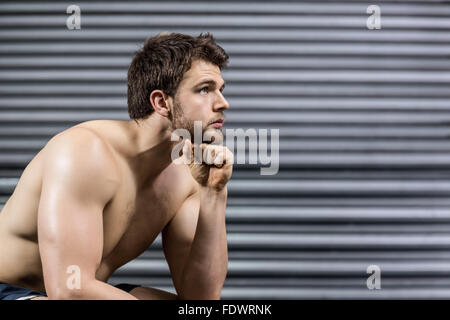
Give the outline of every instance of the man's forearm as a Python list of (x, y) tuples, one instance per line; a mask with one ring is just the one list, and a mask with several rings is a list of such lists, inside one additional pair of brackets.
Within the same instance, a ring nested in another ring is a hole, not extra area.
[(181, 291), (179, 297), (181, 299), (219, 299), (221, 290), (226, 277), (228, 266), (228, 255), (225, 216), (227, 193), (226, 187), (221, 191), (216, 191), (202, 186), (200, 197), (200, 211), (195, 234), (188, 259), (184, 267), (183, 277), (181, 281)]

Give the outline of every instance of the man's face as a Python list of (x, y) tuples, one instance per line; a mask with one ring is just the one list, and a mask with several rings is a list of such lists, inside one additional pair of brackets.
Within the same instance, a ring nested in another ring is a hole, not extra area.
[(222, 94), (225, 85), (218, 67), (210, 63), (203, 60), (196, 60), (192, 62), (191, 67), (184, 75), (182, 80), (179, 85), (174, 101), (172, 121), (172, 130), (183, 128), (188, 130), (193, 138), (194, 136), (194, 121), (202, 121), (202, 136), (205, 131), (213, 130), (222, 136), (222, 128), (216, 121), (225, 119), (223, 112), (230, 106)]

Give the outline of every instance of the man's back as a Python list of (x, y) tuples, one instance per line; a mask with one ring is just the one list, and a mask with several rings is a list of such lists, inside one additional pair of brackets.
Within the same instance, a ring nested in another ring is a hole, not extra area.
[[(153, 241), (170, 220), (183, 201), (194, 191), (195, 185), (187, 167), (170, 164), (155, 176), (143, 174), (134, 164), (134, 156), (155, 159), (155, 167), (158, 161), (153, 154), (135, 155), (130, 147), (132, 143), (124, 121), (90, 121), (71, 128), (54, 137), (36, 156), (25, 169), (13, 193), (0, 214), (0, 281), (45, 292), (42, 259), (56, 262), (58, 257), (52, 257), (52, 243), (59, 245), (65, 241), (79, 243), (78, 249), (89, 254), (97, 244), (95, 279), (105, 282), (117, 268), (141, 254)], [(73, 238), (64, 238), (64, 228), (70, 228)], [(85, 239), (87, 234), (96, 236)], [(53, 266), (47, 266), (46, 270), (52, 270)], [(49, 278), (56, 270), (49, 274), (44, 277)], [(83, 241), (87, 247), (83, 249)]]

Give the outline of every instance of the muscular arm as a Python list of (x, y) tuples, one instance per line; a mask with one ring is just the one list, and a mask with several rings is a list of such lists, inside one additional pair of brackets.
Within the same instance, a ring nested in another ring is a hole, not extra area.
[(187, 164), (191, 174), (198, 184), (196, 197), (189, 197), (170, 225), (163, 240), (164, 248), (179, 299), (220, 299), (222, 288), (226, 277), (228, 266), (228, 256), (226, 230), (225, 215), (227, 196), (227, 189), (226, 184), (231, 177), (234, 156), (228, 148), (215, 145), (203, 145), (199, 146), (203, 151), (203, 158), (202, 162), (189, 161), (194, 158), (194, 147), (189, 140), (185, 140), (181, 160), (176, 162)]
[(100, 138), (88, 130), (84, 129), (76, 129), (72, 132), (53, 138), (46, 147), (41, 197), (38, 214), (38, 239), (46, 291), (49, 299), (136, 299), (132, 295), (103, 282), (97, 280), (95, 276), (101, 261), (103, 248), (103, 209), (115, 192), (118, 182), (114, 165), (109, 151)]
[(179, 211), (163, 233), (163, 247), (171, 272), (173, 280), (179, 299), (220, 299), (220, 295), (227, 272), (228, 262), (225, 215), (227, 192), (226, 188), (218, 192), (205, 187), (200, 187), (199, 191), (187, 199)]

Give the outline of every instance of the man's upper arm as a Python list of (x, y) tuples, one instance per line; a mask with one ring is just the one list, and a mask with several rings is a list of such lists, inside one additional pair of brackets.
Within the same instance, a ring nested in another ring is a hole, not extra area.
[(197, 191), (187, 198), (176, 214), (162, 232), (162, 240), (165, 256), (169, 266), (175, 288), (178, 294), (180, 294), (181, 286), (181, 279), (185, 264), (186, 264), (194, 237), (196, 229), (200, 205), (200, 199), (198, 191)]
[[(95, 273), (101, 261), (103, 246), (103, 208), (112, 197), (115, 191), (117, 183), (115, 176), (114, 163), (107, 147), (98, 136), (86, 129), (76, 129), (64, 135), (55, 137), (46, 147), (41, 194), (38, 213), (38, 238), (46, 290), (49, 297), (62, 297), (80, 293), (83, 289), (83, 285), (95, 279)], [(74, 291), (66, 285), (69, 277), (74, 270), (80, 274), (80, 290)]]

